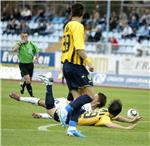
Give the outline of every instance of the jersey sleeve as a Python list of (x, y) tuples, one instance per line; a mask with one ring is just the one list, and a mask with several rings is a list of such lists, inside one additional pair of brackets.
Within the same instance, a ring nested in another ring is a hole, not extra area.
[(94, 125), (96, 126), (107, 125), (105, 124), (110, 122), (110, 117), (109, 117), (105, 115), (101, 117), (100, 117), (99, 121)]
[(38, 45), (34, 45), (36, 44), (32, 42), (30, 43), (32, 44), (34, 49), (34, 53), (36, 54), (40, 52), (40, 49), (36, 46)]
[(76, 24), (76, 26), (74, 26), (73, 31), (73, 35), (74, 45), (76, 50), (80, 50), (85, 48), (84, 45), (84, 29), (83, 25), (79, 24)]

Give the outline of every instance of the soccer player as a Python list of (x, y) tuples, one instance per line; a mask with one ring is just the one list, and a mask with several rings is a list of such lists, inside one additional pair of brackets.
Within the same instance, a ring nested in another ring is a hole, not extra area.
[[(43, 99), (41, 99), (37, 97), (27, 97), (21, 96), (14, 92), (12, 92), (8, 95), (13, 99), (19, 101), (28, 103), (39, 106), (46, 108), (45, 100)], [(95, 94), (94, 100), (96, 101), (93, 101), (97, 103), (95, 107), (95, 103), (93, 107), (92, 101), (91, 103), (88, 103), (82, 106), (82, 109), (86, 110), (84, 111), (89, 111), (94, 110), (98, 108), (100, 108), (104, 106), (105, 106), (106, 102), (106, 98), (107, 98), (104, 94), (99, 92), (98, 94)], [(67, 97), (67, 99), (63, 97), (59, 98), (54, 98), (54, 108), (55, 106), (57, 110), (58, 109), (61, 107), (65, 107), (70, 101), (73, 101), (69, 99), (72, 98), (72, 95), (69, 93)]]
[(29, 95), (33, 97), (33, 93), (31, 84), (33, 73), (34, 65), (34, 61), (35, 63), (38, 59), (39, 49), (32, 41), (28, 41), (28, 33), (27, 31), (23, 31), (22, 33), (21, 31), (20, 38), (21, 36), (21, 41), (17, 41), (17, 42), (13, 48), (13, 51), (17, 51), (18, 52), (19, 62), (19, 66), (22, 78), (23, 78), (23, 83), (19, 86), (21, 86), (20, 92), (22, 93), (20, 94), (24, 94), (24, 90), (26, 86)]
[[(65, 25), (62, 40), (62, 55), (61, 62), (63, 65), (63, 74), (66, 80), (69, 90), (72, 94), (74, 98), (76, 98), (74, 101), (69, 104), (63, 109), (61, 109), (59, 117), (60, 117), (61, 124), (65, 127), (66, 127), (66, 119), (68, 114), (72, 114), (69, 123), (69, 127), (67, 131), (68, 135), (69, 134), (71, 133), (75, 135), (73, 136), (80, 135), (80, 133), (76, 128), (77, 120), (79, 115), (78, 114), (81, 108), (84, 104), (89, 103), (93, 100), (95, 93), (93, 88), (93, 84), (88, 71), (86, 68), (86, 66), (88, 67), (89, 71), (94, 71), (94, 67), (91, 61), (88, 57), (84, 47), (84, 27), (81, 23), (84, 10), (84, 6), (81, 3), (77, 3), (72, 5), (72, 9), (71, 11), (72, 17), (70, 21)], [(87, 93), (85, 94), (80, 94), (79, 90), (77, 89), (82, 89), (83, 93)]]
[[(108, 108), (99, 108), (98, 110), (94, 111), (86, 111), (80, 115), (79, 119), (78, 120), (78, 125), (83, 126), (105, 126), (109, 128), (127, 129), (131, 129), (135, 127), (135, 123), (141, 119), (143, 117), (139, 116), (138, 116), (132, 119), (124, 116), (121, 116), (119, 115), (122, 109), (122, 105), (120, 101), (118, 100), (113, 100), (110, 104)], [(50, 115), (49, 115), (45, 113), (33, 113), (32, 117), (36, 118), (51, 119)], [(112, 121), (117, 121), (121, 122), (132, 123), (132, 125), (127, 126), (123, 126)]]

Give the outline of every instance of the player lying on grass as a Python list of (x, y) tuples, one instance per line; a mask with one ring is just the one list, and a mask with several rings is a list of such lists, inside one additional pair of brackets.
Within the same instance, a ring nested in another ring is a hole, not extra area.
[[(135, 124), (134, 124), (127, 126), (122, 126), (113, 122), (113, 120), (120, 121), (120, 122), (135, 123), (141, 119), (140, 115), (132, 119), (130, 119), (126, 117), (120, 116), (119, 113), (120, 113), (122, 109), (122, 105), (120, 101), (118, 100), (113, 100), (111, 104), (110, 104), (108, 108), (100, 108), (94, 111), (92, 110), (83, 110), (83, 107), (82, 110), (78, 112), (80, 112), (80, 116), (78, 120), (78, 125), (84, 126), (84, 125), (103, 126), (109, 127), (112, 128), (131, 129), (134, 128)], [(33, 117), (38, 118), (46, 118), (48, 119), (52, 117), (54, 120), (59, 121), (58, 113), (60, 108), (62, 108), (67, 105), (67, 100), (63, 98), (59, 98), (61, 99), (55, 99), (55, 107), (53, 107), (52, 111), (48, 111), (49, 115), (48, 115), (44, 113), (35, 113), (34, 112)], [(45, 101), (38, 99), (40, 98), (25, 97), (21, 97), (14, 93), (11, 93), (10, 96), (12, 98), (19, 101), (23, 101), (38, 105), (45, 107), (48, 103)], [(46, 85), (47, 90), (46, 92), (46, 96), (48, 96), (52, 95), (52, 91), (53, 90), (49, 90), (50, 87), (52, 89), (52, 84), (49, 79), (45, 77), (46, 78), (41, 78), (44, 82)], [(68, 118), (67, 123), (69, 119), (69, 114), (68, 116)], [(86, 108), (85, 106), (85, 109), (89, 109), (91, 108)], [(66, 133), (70, 135), (72, 134), (68, 133)], [(99, 103), (98, 106), (100, 103), (99, 101)]]

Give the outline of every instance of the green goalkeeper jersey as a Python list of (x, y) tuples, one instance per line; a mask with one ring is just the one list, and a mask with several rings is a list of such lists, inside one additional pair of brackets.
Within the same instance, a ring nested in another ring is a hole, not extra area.
[[(22, 43), (18, 50), (18, 55), (20, 64), (21, 63), (32, 63), (33, 61), (34, 56), (40, 51), (39, 49), (33, 42), (29, 41), (27, 43), (23, 44)], [(16, 43), (19, 44), (19, 42)]]

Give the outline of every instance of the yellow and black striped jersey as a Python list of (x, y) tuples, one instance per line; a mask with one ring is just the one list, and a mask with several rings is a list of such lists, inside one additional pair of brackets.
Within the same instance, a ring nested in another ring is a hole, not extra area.
[(64, 63), (66, 61), (70, 62), (74, 64), (81, 65), (85, 65), (85, 63), (83, 59), (77, 54), (77, 50), (84, 50), (85, 46), (84, 45), (84, 27), (80, 22), (76, 21), (69, 21), (66, 25), (64, 29), (64, 31), (62, 39), (62, 53), (61, 62)]
[[(89, 125), (97, 126), (104, 125), (109, 122), (111, 121), (111, 119), (109, 115), (108, 109), (106, 108), (102, 108), (97, 111), (94, 111), (88, 112), (81, 114), (81, 115), (78, 120), (78, 125), (87, 125), (91, 126)], [(114, 119), (118, 118), (117, 117), (117, 116), (113, 118)]]

